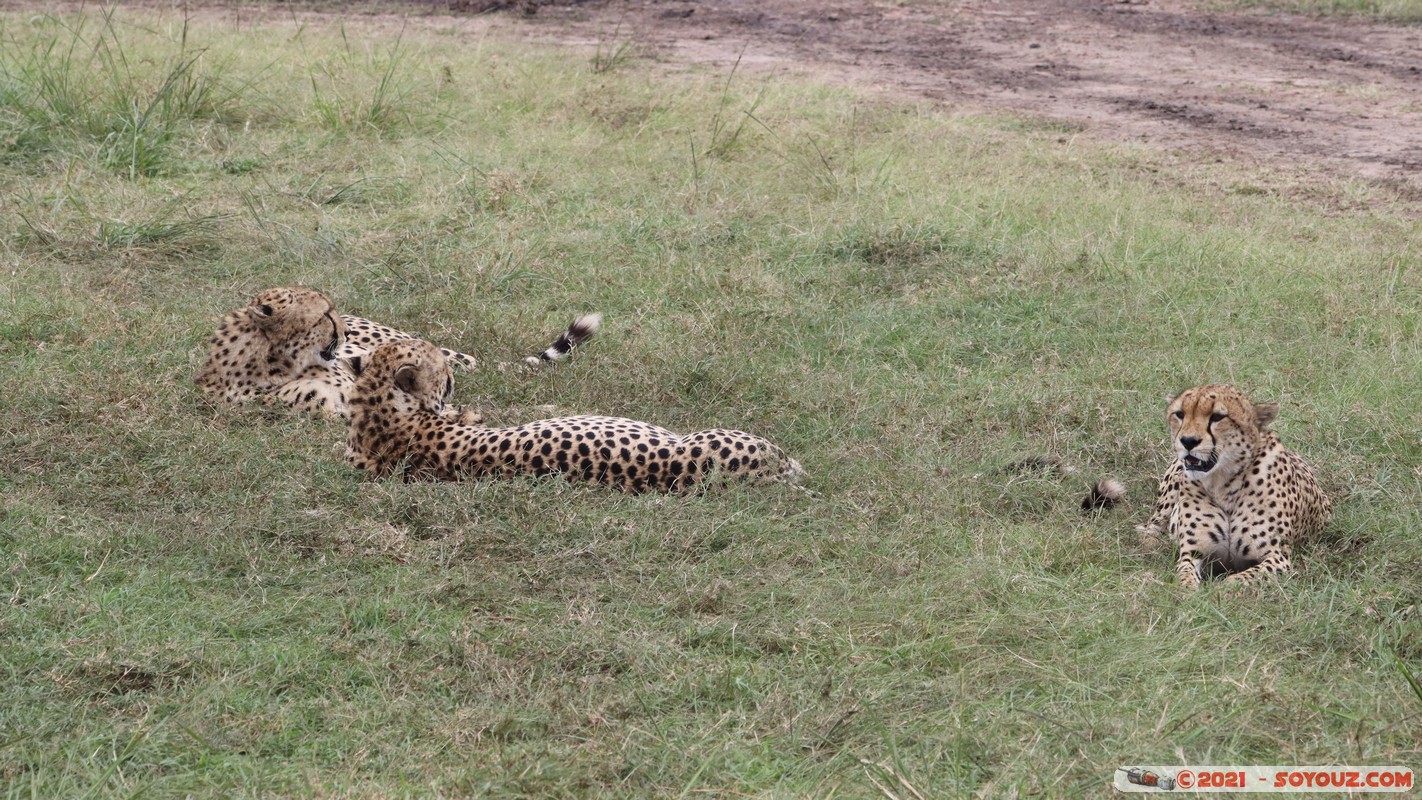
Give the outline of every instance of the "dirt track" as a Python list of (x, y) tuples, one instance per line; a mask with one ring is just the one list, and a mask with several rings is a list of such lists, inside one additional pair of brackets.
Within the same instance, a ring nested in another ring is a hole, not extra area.
[(585, 45), (630, 40), (661, 59), (730, 65), (743, 56), (742, 68), (799, 70), (928, 98), (965, 110), (1001, 110), (1043, 115), (1080, 124), (1095, 135), (1147, 141), (1166, 148), (1201, 149), (1225, 158), (1321, 168), (1332, 174), (1362, 177), (1391, 185), (1413, 199), (1422, 199), (1422, 29), (1335, 18), (1202, 11), (1188, 0), (917, 0), (911, 3), (789, 0), (609, 0), (570, 6), (540, 6), (535, 14), (508, 12), (487, 18), (496, 29), (535, 39)]

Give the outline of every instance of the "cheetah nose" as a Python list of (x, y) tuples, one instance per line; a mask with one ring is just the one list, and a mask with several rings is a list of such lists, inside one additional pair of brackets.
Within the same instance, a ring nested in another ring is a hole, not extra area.
[(1202, 440), (1198, 437), (1190, 436), (1181, 436), (1179, 442), (1186, 451), (1192, 450), (1200, 444)]

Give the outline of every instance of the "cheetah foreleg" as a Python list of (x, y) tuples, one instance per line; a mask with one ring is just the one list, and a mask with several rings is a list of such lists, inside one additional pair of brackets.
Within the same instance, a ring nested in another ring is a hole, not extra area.
[(1144, 523), (1135, 527), (1141, 546), (1148, 551), (1164, 550), (1170, 541), (1170, 535), (1175, 523), (1176, 512), (1179, 505), (1179, 492), (1175, 485), (1176, 478), (1170, 473), (1158, 483), (1156, 501), (1149, 519)]
[(1178, 584), (1185, 588), (1193, 589), (1199, 587), (1201, 580), (1201, 573), (1203, 565), (1203, 560), (1196, 552), (1182, 551), (1176, 563), (1176, 573)]
[(1225, 583), (1240, 585), (1260, 583), (1274, 576), (1292, 573), (1292, 568), (1290, 554), (1283, 550), (1277, 550), (1270, 553), (1258, 563), (1246, 569), (1228, 576), (1224, 579)]
[(481, 427), (485, 425), (485, 420), (483, 414), (476, 406), (460, 406), (446, 405), (438, 412), (441, 418), (455, 422), (456, 424)]
[(346, 398), (342, 387), (333, 385), (332, 381), (319, 378), (306, 378), (287, 382), (263, 397), (263, 402), (269, 405), (281, 404), (295, 411), (304, 411), (334, 419), (340, 419), (346, 416), (345, 410)]

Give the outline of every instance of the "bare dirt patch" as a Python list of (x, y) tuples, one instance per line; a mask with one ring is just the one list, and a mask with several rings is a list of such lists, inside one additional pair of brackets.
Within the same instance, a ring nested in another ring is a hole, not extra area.
[(968, 111), (998, 111), (1046, 116), (1082, 126), (1093, 134), (1149, 142), (1164, 148), (1203, 149), (1219, 157), (1321, 167), (1331, 174), (1377, 180), (1422, 198), (1422, 28), (1387, 25), (1352, 19), (1206, 10), (1185, 0), (903, 0), (896, 2), (809, 2), (805, 0), (609, 0), (605, 2), (525, 6), (489, 20), (490, 26), (522, 37), (592, 47), (630, 40), (662, 60), (730, 65), (741, 59), (742, 68), (796, 70), (925, 98)]

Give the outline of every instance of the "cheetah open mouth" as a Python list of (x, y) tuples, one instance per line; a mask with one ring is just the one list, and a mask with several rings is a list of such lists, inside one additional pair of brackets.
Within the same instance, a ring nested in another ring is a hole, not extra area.
[(1186, 470), (1192, 472), (1207, 473), (1216, 466), (1218, 459), (1213, 456), (1207, 459), (1192, 454), (1182, 455), (1181, 462)]

